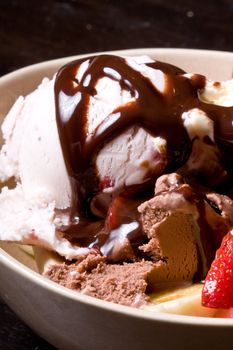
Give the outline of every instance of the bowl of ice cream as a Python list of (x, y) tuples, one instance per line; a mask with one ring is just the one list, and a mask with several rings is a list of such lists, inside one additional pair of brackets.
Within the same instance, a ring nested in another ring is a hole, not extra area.
[[(225, 167), (230, 150), (226, 141), (231, 140), (229, 125), (218, 122), (221, 114), (227, 122), (232, 118), (232, 85), (218, 82), (231, 79), (233, 54), (211, 51), (164, 49), (137, 49), (96, 56), (92, 55), (66, 58), (43, 63), (21, 69), (0, 79), (0, 115), (2, 121), (14, 104), (3, 124), (3, 144), (0, 160), (0, 174), (3, 187), (0, 197), (1, 247), (0, 256), (1, 296), (18, 315), (36, 332), (60, 349), (99, 349), (103, 347), (114, 349), (157, 349), (218, 347), (221, 338), (221, 348), (230, 348), (233, 323), (231, 318), (215, 318), (217, 308), (201, 307), (201, 282), (205, 277), (221, 240), (232, 229), (231, 196), (226, 196), (221, 183), (230, 191), (229, 180), (232, 170)], [(171, 113), (174, 117), (170, 125), (163, 122)], [(21, 248), (18, 243), (37, 248)], [(52, 77), (62, 67), (57, 76)]]

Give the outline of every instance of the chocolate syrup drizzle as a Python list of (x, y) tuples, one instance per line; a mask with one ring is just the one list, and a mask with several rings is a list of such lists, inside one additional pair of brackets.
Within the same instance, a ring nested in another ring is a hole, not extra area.
[[(192, 149), (192, 142), (189, 138), (181, 117), (183, 113), (193, 108), (198, 108), (204, 111), (214, 123), (214, 133), (215, 141), (221, 152), (224, 164), (228, 164), (229, 150), (232, 151), (233, 131), (233, 107), (222, 107), (202, 102), (198, 97), (198, 91), (204, 88), (206, 80), (204, 76), (196, 74), (189, 76), (185, 76), (182, 70), (171, 65), (157, 61), (147, 65), (155, 69), (159, 69), (166, 74), (166, 90), (162, 93), (154, 86), (150, 80), (128, 65), (124, 58), (111, 55), (103, 55), (89, 57), (72, 62), (61, 68), (57, 75), (55, 83), (55, 99), (57, 123), (64, 157), (70, 178), (73, 184), (72, 215), (71, 224), (64, 229), (68, 238), (84, 246), (93, 246), (103, 248), (111, 233), (104, 225), (104, 220), (97, 220), (90, 211), (90, 200), (100, 191), (98, 177), (96, 173), (95, 164), (96, 155), (103, 147), (108, 142), (132, 126), (138, 125), (154, 136), (164, 137), (167, 142), (167, 165), (165, 173), (177, 170), (187, 161)], [(88, 134), (87, 129), (88, 110), (90, 97), (96, 95), (96, 84), (102, 77), (107, 77), (118, 82), (122, 89), (129, 91), (134, 100), (126, 105), (116, 108), (97, 128), (92, 134)], [(145, 238), (136, 209), (127, 215), (124, 207), (124, 213), (119, 219), (119, 228), (122, 224), (138, 222), (137, 235), (133, 235), (136, 248)], [(80, 81), (77, 80), (77, 73), (80, 65), (88, 59), (89, 64)], [(65, 97), (67, 106), (75, 106), (72, 108), (63, 108), (61, 101), (61, 96)], [(102, 235), (97, 234), (101, 226), (102, 227)], [(79, 217), (79, 222), (74, 218)], [(112, 117), (117, 115), (117, 119)]]

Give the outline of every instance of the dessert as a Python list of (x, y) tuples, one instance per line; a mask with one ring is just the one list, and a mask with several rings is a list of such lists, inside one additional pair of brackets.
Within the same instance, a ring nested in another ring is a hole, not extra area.
[(0, 156), (0, 174), (2, 182), (14, 177), (16, 182), (12, 187), (3, 187), (0, 197), (1, 240), (13, 241), (33, 245), (52, 250), (65, 258), (64, 262), (50, 265), (42, 272), (48, 277), (64, 286), (75, 289), (80, 292), (106, 300), (137, 307), (149, 305), (149, 294), (172, 286), (176, 288), (199, 282), (205, 278), (223, 238), (229, 235), (232, 226), (231, 167), (232, 89), (232, 81), (222, 83), (209, 81), (203, 76), (196, 74), (188, 74), (173, 66), (143, 56), (132, 58), (103, 55), (81, 59), (62, 67), (51, 81), (45, 79), (37, 90), (24, 98), (19, 98), (6, 118), (2, 126), (4, 141)]

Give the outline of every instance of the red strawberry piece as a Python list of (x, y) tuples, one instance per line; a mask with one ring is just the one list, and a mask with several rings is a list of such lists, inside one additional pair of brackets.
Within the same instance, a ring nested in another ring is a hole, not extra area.
[(222, 243), (219, 249), (217, 250), (215, 258), (206, 277), (205, 282), (202, 293), (202, 302), (203, 306), (214, 308), (222, 308), (227, 309), (233, 307), (233, 235), (229, 232), (223, 239)]
[(142, 200), (133, 199), (128, 197), (128, 192), (122, 192), (122, 193), (115, 197), (111, 204), (109, 208), (108, 213), (106, 220), (106, 227), (108, 231), (118, 228), (121, 224), (128, 223), (133, 222), (131, 221), (139, 220), (139, 212), (137, 211), (137, 207), (141, 204)]
[(121, 222), (121, 215), (123, 210), (124, 212), (125, 205), (124, 198), (120, 196), (117, 196), (113, 201), (109, 209), (107, 218), (106, 219), (106, 225), (108, 230), (110, 231), (120, 226)]
[(114, 187), (115, 183), (115, 180), (110, 178), (109, 176), (104, 176), (100, 183), (100, 187), (101, 191), (105, 189), (105, 188)]

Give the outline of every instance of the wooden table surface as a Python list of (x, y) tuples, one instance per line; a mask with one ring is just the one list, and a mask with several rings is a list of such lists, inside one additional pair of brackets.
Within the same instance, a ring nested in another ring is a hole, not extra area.
[[(209, 49), (233, 51), (233, 0), (207, 0), (203, 1), (195, 0), (108, 0), (46, 0), (35, 1), (25, 0), (0, 0), (0, 76), (24, 66), (46, 60), (71, 55), (99, 51), (143, 47), (171, 47)], [(3, 301), (0, 301), (0, 350), (50, 350), (55, 349), (41, 339), (19, 320)]]

